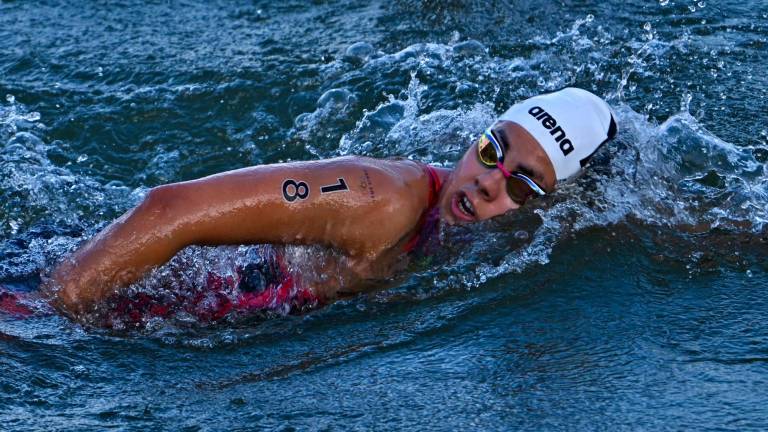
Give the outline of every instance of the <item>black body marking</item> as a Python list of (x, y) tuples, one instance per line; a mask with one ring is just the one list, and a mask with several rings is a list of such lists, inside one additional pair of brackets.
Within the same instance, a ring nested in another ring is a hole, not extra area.
[(338, 178), (338, 183), (320, 187), (321, 193), (329, 193), (349, 190), (348, 186), (343, 178)]
[(309, 196), (310, 191), (309, 186), (306, 182), (300, 181), (296, 181), (292, 179), (286, 179), (282, 185), (282, 191), (284, 199), (289, 202), (293, 202), (297, 199), (304, 200)]
[(375, 198), (375, 194), (371, 180), (368, 172), (365, 168), (363, 171), (363, 175), (361, 178), (360, 184), (361, 188), (366, 189), (368, 192), (370, 198), (373, 199)]

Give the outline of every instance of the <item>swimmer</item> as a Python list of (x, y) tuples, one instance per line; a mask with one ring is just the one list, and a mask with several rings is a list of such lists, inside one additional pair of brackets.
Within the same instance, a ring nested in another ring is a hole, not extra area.
[[(60, 311), (76, 318), (119, 296), (123, 289), (170, 259), (188, 245), (291, 244), (319, 244), (335, 249), (345, 258), (337, 267), (324, 272), (337, 276), (320, 283), (299, 283), (300, 277), (289, 272), (278, 253), (266, 252), (267, 258), (251, 266), (239, 268), (234, 276), (209, 275), (210, 294), (198, 293), (185, 307), (215, 320), (234, 310), (280, 309), (286, 312), (301, 312), (365, 290), (370, 282), (390, 278), (404, 258), (424, 248), (441, 223), (464, 224), (486, 220), (521, 208), (529, 200), (552, 193), (558, 184), (578, 174), (601, 145), (615, 136), (617, 127), (609, 106), (593, 93), (573, 87), (534, 97), (512, 106), (473, 143), (453, 170), (438, 168), (405, 159), (381, 160), (364, 157), (353, 157), (249, 167), (184, 182), (154, 187), (138, 206), (127, 212), (61, 262), (54, 269), (44, 288)], [(112, 304), (126, 313), (154, 311), (155, 316), (167, 316), (168, 306), (148, 298), (133, 298)], [(236, 288), (237, 296), (226, 295)]]

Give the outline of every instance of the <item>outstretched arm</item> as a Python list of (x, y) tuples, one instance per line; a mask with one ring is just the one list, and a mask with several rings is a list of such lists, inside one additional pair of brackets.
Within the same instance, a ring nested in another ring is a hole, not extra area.
[(390, 248), (414, 226), (421, 210), (419, 203), (423, 202), (418, 185), (421, 173), (415, 165), (362, 158), (344, 158), (333, 160), (252, 167), (228, 172), (192, 181), (162, 186), (151, 190), (142, 203), (119, 218), (55, 268), (49, 285), (55, 293), (55, 303), (67, 312), (77, 315), (103, 300), (120, 288), (136, 281), (152, 268), (164, 263), (185, 246), (194, 244), (207, 245), (261, 243), (323, 244), (338, 248), (352, 256), (374, 256)]

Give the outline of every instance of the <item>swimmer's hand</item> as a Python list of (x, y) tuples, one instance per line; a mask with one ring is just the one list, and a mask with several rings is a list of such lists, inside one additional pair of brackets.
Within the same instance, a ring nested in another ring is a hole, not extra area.
[(187, 245), (253, 244), (260, 243), (285, 244), (321, 244), (337, 248), (352, 257), (370, 260), (391, 249), (414, 228), (424, 207), (428, 184), (421, 169), (409, 161), (383, 161), (366, 158), (349, 157), (322, 161), (260, 166), (232, 171), (192, 181), (161, 186), (151, 190), (140, 204), (115, 221), (55, 268), (47, 285), (56, 306), (70, 316), (77, 317), (93, 308), (121, 288), (138, 280), (151, 269), (166, 262)]

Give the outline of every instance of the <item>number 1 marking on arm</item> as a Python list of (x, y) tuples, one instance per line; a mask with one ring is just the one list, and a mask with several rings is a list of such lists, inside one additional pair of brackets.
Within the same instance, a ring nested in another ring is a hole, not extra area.
[(329, 193), (349, 190), (348, 186), (343, 178), (338, 178), (338, 183), (320, 187), (321, 193)]

